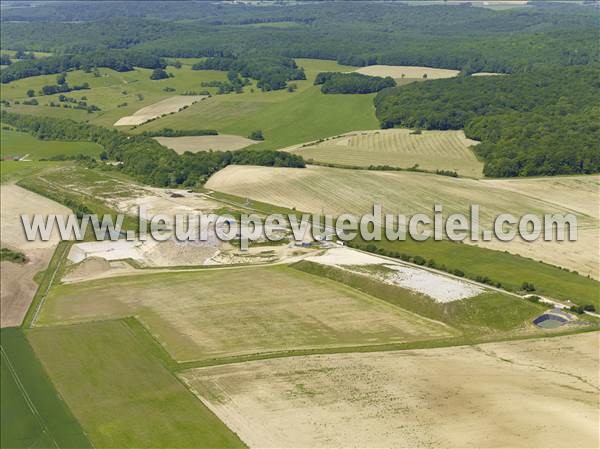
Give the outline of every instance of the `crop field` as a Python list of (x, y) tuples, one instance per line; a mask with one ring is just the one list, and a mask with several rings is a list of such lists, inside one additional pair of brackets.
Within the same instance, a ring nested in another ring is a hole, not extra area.
[(420, 79), (424, 78), (429, 79), (434, 79), (451, 78), (457, 76), (459, 72), (458, 70), (443, 69), (427, 67), (409, 66), (374, 65), (373, 65), (370, 66), (362, 67), (354, 71), (362, 74), (371, 76), (388, 77), (388, 76), (397, 79)]
[(428, 171), (443, 170), (452, 170), (463, 176), (481, 177), (483, 165), (476, 157), (470, 147), (479, 143), (465, 137), (463, 131), (422, 131), (419, 135), (407, 129), (389, 129), (347, 133), (341, 136), (327, 139), (318, 143), (302, 145), (292, 150), (306, 160), (332, 164), (363, 167), (382, 165), (404, 168), (417, 167)]
[(23, 158), (29, 160), (37, 160), (62, 155), (69, 156), (81, 154), (91, 156), (97, 158), (102, 151), (102, 147), (96, 143), (88, 142), (72, 142), (43, 140), (39, 140), (27, 133), (10, 130), (2, 130), (1, 134), (0, 151), (0, 157), (4, 158), (11, 156), (14, 158)]
[(233, 151), (241, 149), (257, 143), (258, 142), (241, 136), (221, 134), (219, 135), (195, 136), (173, 137), (157, 137), (156, 140), (163, 145), (174, 150), (178, 153), (181, 154), (187, 151), (193, 152), (214, 150), (215, 151)]
[(2, 329), (1, 334), (1, 361), (2, 415), (0, 441), (3, 448), (31, 448), (70, 447), (85, 448), (92, 447), (81, 427), (58, 394), (34, 353), (21, 329)]
[(122, 317), (136, 315), (177, 361), (185, 361), (274, 352), (297, 349), (354, 346), (415, 341), (453, 336), (453, 330), (441, 323), (423, 318), (335, 282), (281, 266), (268, 268), (226, 269), (206, 270), (190, 273), (173, 273), (112, 279), (110, 283), (98, 281), (57, 286), (49, 294), (37, 324), (45, 325)]
[(183, 95), (170, 97), (148, 106), (143, 107), (130, 116), (120, 118), (113, 126), (124, 126), (139, 125), (165, 115), (172, 114), (190, 106), (195, 103), (208, 97), (207, 96), (193, 95)]
[(244, 447), (240, 440), (190, 393), (144, 346), (131, 331), (124, 322), (114, 321), (73, 326), (38, 329), (28, 332), (28, 339), (60, 394), (84, 429), (95, 447)]
[[(504, 250), (574, 270), (597, 278), (599, 272), (596, 247), (599, 225), (599, 219), (586, 213), (592, 208), (593, 195), (579, 201), (587, 205), (583, 207), (573, 204), (566, 208), (565, 199), (561, 199), (562, 192), (558, 186), (552, 192), (552, 198), (548, 194), (540, 198), (520, 192), (496, 187), (493, 181), (488, 181), (446, 177), (422, 173), (349, 170), (321, 167), (298, 169), (240, 166), (229, 166), (211, 177), (205, 187), (212, 189), (300, 211), (315, 212), (323, 211), (336, 215), (344, 213), (361, 214), (371, 212), (374, 204), (380, 204), (384, 213), (399, 214), (432, 213), (433, 203), (445, 206), (443, 212), (446, 217), (452, 213), (462, 213), (468, 216), (470, 204), (480, 205), (481, 228), (494, 229), (489, 225), (499, 213), (510, 213), (518, 217), (532, 212), (541, 216), (550, 213), (572, 213), (577, 216), (579, 229), (578, 240), (574, 242), (538, 241), (531, 243), (518, 239), (505, 243), (478, 241), (478, 245), (495, 249), (499, 246)], [(585, 178), (591, 189), (599, 177), (594, 176)], [(565, 194), (567, 198), (573, 195), (573, 187), (568, 187)], [(521, 180), (509, 181), (518, 185)]]
[(461, 347), (363, 354), (323, 355), (285, 358), (193, 369), (180, 376), (216, 414), (251, 447), (485, 447), (595, 447), (599, 445), (598, 422), (600, 417), (597, 406), (598, 378), (597, 332), (575, 336)]
[[(34, 279), (35, 274), (46, 268), (59, 241), (59, 236), (56, 230), (50, 236), (49, 241), (43, 241), (39, 238), (32, 242), (27, 240), (22, 227), (20, 214), (27, 214), (31, 216), (36, 213), (45, 215), (50, 213), (67, 214), (71, 211), (60, 204), (18, 186), (11, 184), (2, 186), (1, 193), (1, 230), (0, 234), (2, 247), (7, 247), (24, 253), (27, 259), (27, 263), (21, 264), (5, 261), (1, 262), (2, 277), (0, 303), (0, 322), (2, 327), (20, 325), (38, 287)], [(29, 162), (18, 162), (18, 164), (29, 164)]]

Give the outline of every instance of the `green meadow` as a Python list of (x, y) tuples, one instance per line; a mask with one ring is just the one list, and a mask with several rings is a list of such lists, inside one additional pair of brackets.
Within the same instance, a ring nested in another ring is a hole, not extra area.
[(88, 142), (71, 142), (48, 140), (40, 140), (27, 133), (3, 129), (1, 133), (0, 148), (0, 154), (2, 158), (13, 156), (34, 160), (45, 159), (63, 155), (70, 156), (81, 154), (97, 158), (102, 151), (102, 147), (96, 143)]

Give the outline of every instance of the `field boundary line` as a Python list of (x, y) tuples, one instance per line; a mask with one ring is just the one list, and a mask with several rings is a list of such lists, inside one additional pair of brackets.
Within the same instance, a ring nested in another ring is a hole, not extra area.
[[(47, 271), (41, 283), (40, 284), (32, 302), (31, 307), (35, 308), (30, 320), (26, 318), (23, 324), (26, 327), (34, 327), (36, 324), (43, 306), (46, 298), (63, 263), (66, 255), (70, 249), (71, 245), (67, 242), (60, 242), (47, 268), (52, 268), (54, 258), (57, 257), (56, 262), (49, 280)], [(47, 279), (48, 279), (46, 286), (45, 284)], [(45, 289), (42, 292), (41, 289)]]
[(50, 432), (35, 405), (29, 396), (16, 371), (4, 349), (0, 344), (0, 352), (2, 357), (7, 365), (9, 372), (11, 376), (14, 380), (26, 403), (28, 407), (34, 416), (36, 420), (41, 427), (44, 434), (48, 436), (52, 442), (55, 448), (59, 448), (58, 444)]

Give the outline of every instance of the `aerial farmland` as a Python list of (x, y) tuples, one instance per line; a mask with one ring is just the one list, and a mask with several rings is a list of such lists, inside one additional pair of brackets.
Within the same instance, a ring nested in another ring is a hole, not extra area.
[(2, 2), (0, 59), (1, 280), (0, 284), (1, 410), (0, 448), (531, 448), (600, 446), (600, 167), (598, 9), (594, 2), (361, 2), (148, 2)]

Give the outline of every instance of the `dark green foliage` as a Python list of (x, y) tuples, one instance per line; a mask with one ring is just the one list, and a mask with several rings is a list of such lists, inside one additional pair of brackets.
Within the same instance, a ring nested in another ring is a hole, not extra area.
[(5, 54), (1, 54), (0, 57), (0, 65), (11, 65), (12, 63), (12, 62), (9, 56)]
[(596, 310), (595, 306), (592, 304), (587, 304), (585, 305), (571, 306), (569, 310), (576, 313), (581, 314), (585, 313), (586, 311), (589, 312), (595, 312)]
[(536, 290), (534, 284), (532, 283), (527, 282), (523, 282), (522, 287), (521, 285), (522, 290), (529, 292), (532, 292)]
[(600, 154), (597, 143), (600, 139), (600, 108), (596, 107), (600, 99), (599, 71), (597, 66), (589, 66), (537, 71), (500, 77), (463, 77), (417, 83), (385, 90), (379, 93), (375, 100), (376, 112), (383, 128), (399, 126), (444, 130), (464, 128), (467, 137), (482, 141), (474, 149), (485, 162), (484, 175), (497, 177), (588, 173), (600, 172)]
[(104, 67), (123, 72), (132, 70), (134, 66), (148, 68), (161, 68), (165, 66), (164, 62), (159, 58), (147, 52), (113, 50), (73, 55), (52, 56), (40, 59), (20, 61), (2, 70), (0, 77), (1, 83), (7, 83), (11, 81), (34, 76), (59, 73), (77, 69), (90, 70), (95, 67)]
[(314, 84), (322, 84), (321, 91), (324, 93), (363, 94), (377, 92), (395, 86), (396, 82), (390, 77), (383, 77), (371, 76), (355, 73), (320, 72), (316, 78)]
[(162, 68), (155, 68), (150, 76), (151, 81), (152, 80), (157, 80), (169, 78), (169, 74)]
[(142, 135), (150, 137), (171, 137), (194, 136), (217, 135), (219, 134), (216, 130), (206, 129), (200, 129), (174, 130), (170, 128), (162, 128), (164, 129), (153, 131), (143, 131)]
[(90, 88), (88, 83), (86, 81), (81, 85), (77, 85), (71, 86), (65, 82), (65, 83), (54, 85), (47, 85), (43, 86), (40, 92), (41, 95), (52, 95), (58, 93), (63, 93), (80, 90), (85, 90)]
[(26, 256), (20, 252), (11, 250), (7, 248), (0, 248), (0, 261), (7, 261), (15, 263), (19, 263), (21, 264), (26, 262), (27, 260)]
[(228, 71), (228, 77), (233, 87), (240, 83), (238, 81), (238, 74), (246, 78), (252, 78), (258, 80), (257, 86), (264, 91), (276, 90), (286, 88), (288, 80), (301, 80), (306, 79), (303, 69), (298, 68), (294, 60), (290, 58), (271, 56), (260, 56), (258, 57), (243, 57), (239, 58), (229, 57), (212, 57), (191, 66), (193, 70), (215, 70)]
[(0, 118), (3, 123), (13, 126), (19, 131), (28, 132), (39, 139), (77, 141), (91, 141), (103, 146), (109, 159), (122, 162), (118, 169), (142, 182), (157, 186), (178, 186), (193, 187), (203, 184), (212, 174), (230, 164), (275, 166), (280, 167), (305, 167), (302, 157), (290, 153), (277, 151), (242, 150), (235, 152), (189, 152), (179, 155), (174, 151), (163, 146), (150, 137), (143, 135), (131, 136), (118, 131), (84, 123), (61, 119), (14, 114), (3, 111)]
[(257, 140), (261, 141), (264, 140), (264, 136), (263, 135), (262, 130), (254, 130), (249, 136), (249, 138), (253, 140)]

